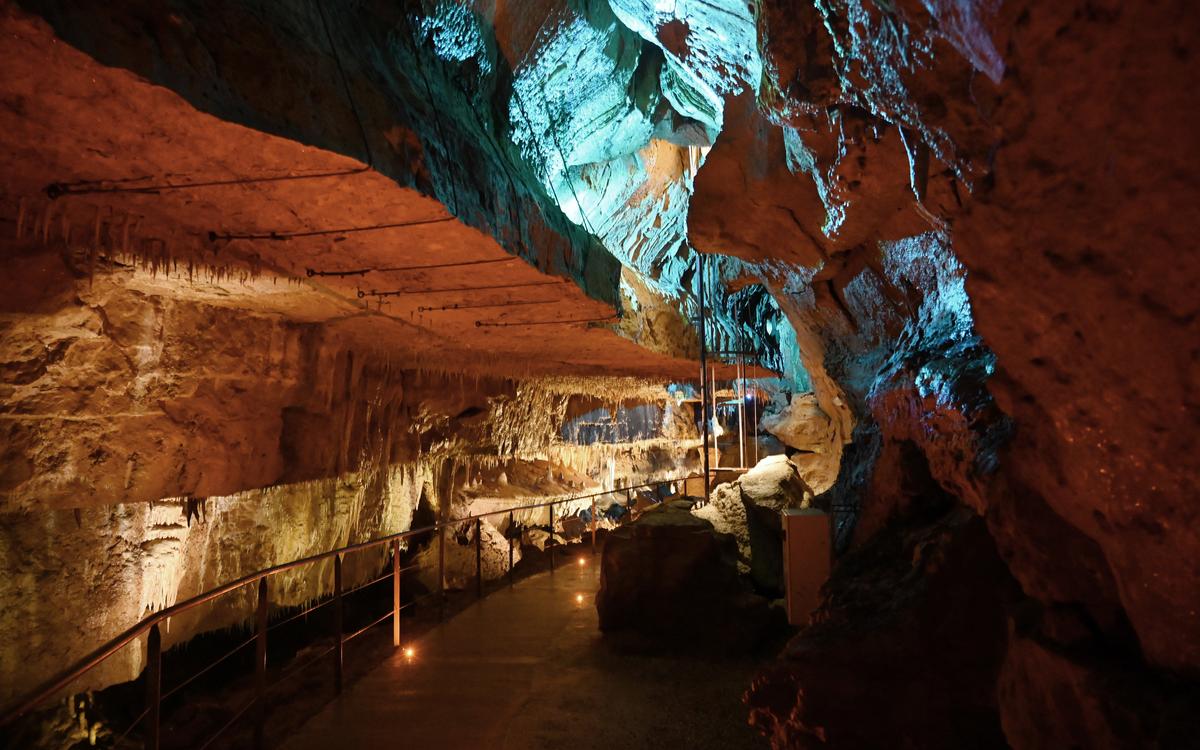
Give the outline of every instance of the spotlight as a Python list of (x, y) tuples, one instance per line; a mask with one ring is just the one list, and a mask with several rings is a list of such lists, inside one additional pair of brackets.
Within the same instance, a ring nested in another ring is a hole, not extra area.
[(582, 604), (584, 601), (584, 595), (582, 594), (576, 594), (575, 600), (576, 599), (577, 604)]
[(577, 561), (578, 565), (582, 567), (586, 565), (586, 558), (582, 556), (580, 557), (579, 557)]
[(403, 652), (406, 659), (410, 659), (414, 658), (415, 654), (415, 649), (410, 646), (405, 648)]

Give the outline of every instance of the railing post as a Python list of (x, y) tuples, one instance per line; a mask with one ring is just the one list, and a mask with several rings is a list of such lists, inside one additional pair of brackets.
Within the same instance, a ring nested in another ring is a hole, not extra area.
[(342, 597), (343, 584), (342, 573), (342, 555), (339, 553), (334, 556), (334, 599), (335, 638), (334, 655), (335, 677), (335, 692), (340, 695), (343, 688), (344, 642), (343, 602)]
[(477, 517), (475, 527), (475, 547), (476, 569), (476, 578), (477, 598), (481, 598), (483, 594), (482, 563), (482, 557), (481, 553), (482, 545), (482, 519)]
[(256, 711), (253, 744), (255, 750), (261, 750), (263, 746), (266, 714), (266, 678), (267, 656), (267, 637), (269, 604), (267, 578), (259, 578), (256, 624), (255, 679), (255, 697)]
[(439, 602), (439, 619), (444, 618), (444, 610), (446, 597), (445, 588), (445, 543), (446, 529), (444, 523), (438, 526), (439, 536), (438, 582)]
[(394, 539), (392, 543), (393, 607), (393, 621), (392, 625), (393, 637), (393, 645), (398, 648), (400, 644), (401, 591), (400, 548), (400, 539)]
[(508, 529), (508, 571), (509, 585), (512, 586), (514, 582), (514, 542), (513, 535), (515, 531), (514, 514), (510, 510)]
[(709, 440), (710, 434), (709, 411), (710, 402), (709, 397), (709, 373), (707, 365), (705, 278), (705, 254), (697, 252), (696, 276), (698, 288), (697, 294), (699, 313), (700, 373), (701, 405), (703, 445), (702, 450), (702, 463), (704, 474), (705, 504), (711, 491), (709, 484)]
[(738, 414), (739, 426), (738, 430), (739, 452), (739, 467), (746, 468), (745, 411), (745, 386), (744, 363), (744, 351), (739, 351), (737, 369), (736, 391), (738, 396)]
[(549, 549), (549, 563), (550, 571), (553, 572), (555, 568), (555, 558), (554, 529), (554, 503), (549, 504), (549, 525), (550, 535), (547, 541), (547, 545)]
[(148, 633), (147, 638), (146, 676), (146, 689), (147, 723), (144, 738), (144, 744), (145, 750), (158, 750), (160, 743), (160, 710), (161, 688), (161, 637), (158, 624), (154, 623)]
[(597, 506), (595, 497), (593, 497), (591, 501), (591, 543), (593, 556), (596, 552), (597, 536)]

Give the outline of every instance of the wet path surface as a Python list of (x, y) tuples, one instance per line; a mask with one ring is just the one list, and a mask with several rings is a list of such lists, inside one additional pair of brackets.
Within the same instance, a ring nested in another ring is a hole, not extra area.
[(415, 747), (419, 748), (501, 748), (509, 750), (572, 748), (717, 748), (726, 749), (767, 747), (746, 724), (747, 713), (740, 699), (756, 667), (752, 661), (617, 654), (600, 640), (593, 597), (598, 585), (598, 558), (588, 558), (586, 566), (561, 565), (555, 573), (542, 573), (486, 597), (412, 643), (417, 654), (410, 660), (400, 651), (347, 689), (344, 695), (315, 715), (284, 746), (287, 750)]

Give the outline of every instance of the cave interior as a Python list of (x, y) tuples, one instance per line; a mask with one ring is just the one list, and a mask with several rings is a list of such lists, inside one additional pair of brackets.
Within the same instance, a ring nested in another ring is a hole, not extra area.
[[(256, 693), (256, 668), (283, 671), (324, 643), (335, 611), (338, 692), (342, 688), (343, 589), (375, 597), (347, 614), (382, 661), (404, 632), (433, 633), (517, 580), (537, 582), (579, 563), (587, 630), (616, 650), (592, 669), (637, 670), (648, 652), (691, 678), (693, 731), (639, 726), (655, 743), (703, 748), (1193, 748), (1200, 730), (1200, 5), (1180, 0), (0, 0), (0, 747), (195, 747), (227, 724), (229, 747), (268, 747), (305, 734), (304, 719), (335, 699), (328, 682), (269, 702), (255, 697), (243, 719), (223, 708)], [(815, 608), (786, 624), (782, 518), (791, 510), (826, 523), (830, 559)], [(256, 662), (222, 671), (161, 705), (150, 696), (159, 670), (199, 670), (264, 633)], [(504, 747), (534, 747), (535, 708), (511, 722)], [(607, 747), (635, 746), (557, 707)]]

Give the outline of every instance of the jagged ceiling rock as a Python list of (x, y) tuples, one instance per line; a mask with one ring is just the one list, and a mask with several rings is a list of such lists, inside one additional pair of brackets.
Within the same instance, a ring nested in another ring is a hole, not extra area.
[(664, 62), (660, 76), (660, 90), (679, 115), (696, 121), (704, 127), (705, 140), (688, 144), (710, 146), (723, 125), (724, 99), (744, 89), (756, 92), (762, 73), (753, 5), (739, 0), (651, 2), (647, 0), (611, 0), (612, 10), (626, 26), (662, 51)]

